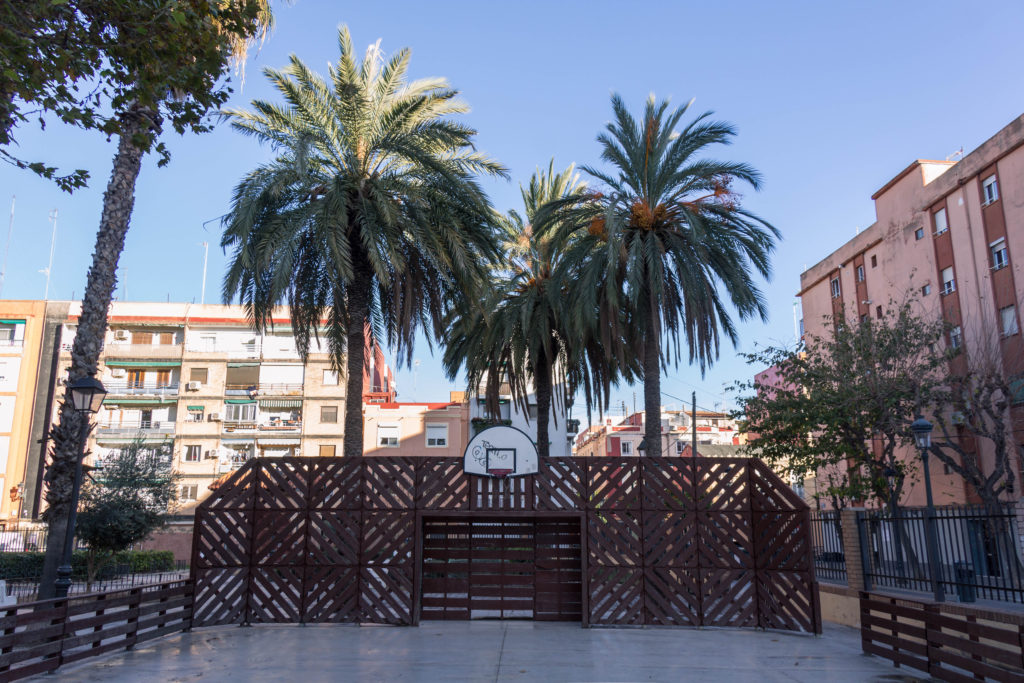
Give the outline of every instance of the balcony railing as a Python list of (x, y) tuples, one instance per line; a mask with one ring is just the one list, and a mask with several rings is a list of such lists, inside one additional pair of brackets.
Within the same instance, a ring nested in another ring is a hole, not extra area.
[(153, 395), (157, 396), (170, 395), (177, 395), (179, 388), (179, 382), (173, 382), (162, 384), (149, 384), (130, 382), (112, 382), (104, 384), (109, 395)]
[(253, 431), (257, 430), (259, 424), (255, 421), (236, 421), (226, 420), (222, 422), (222, 429), (227, 432), (244, 431)]
[(260, 383), (258, 386), (258, 393), (261, 395), (301, 395), (303, 391), (303, 383)]
[[(106, 356), (118, 358), (131, 357), (172, 358), (181, 358), (183, 345), (179, 343), (171, 344), (142, 344), (120, 343), (107, 343), (103, 351)], [(70, 344), (62, 344), (62, 350), (70, 350)]]
[(0, 348), (9, 347), (24, 347), (24, 339), (0, 339)]
[(111, 423), (100, 423), (96, 426), (100, 432), (107, 436), (111, 436), (117, 434), (133, 434), (141, 432), (145, 434), (170, 434), (174, 432), (175, 420), (155, 421), (146, 421)]
[(259, 431), (272, 432), (281, 432), (288, 433), (301, 431), (302, 425), (302, 420), (272, 420), (260, 423), (257, 427)]

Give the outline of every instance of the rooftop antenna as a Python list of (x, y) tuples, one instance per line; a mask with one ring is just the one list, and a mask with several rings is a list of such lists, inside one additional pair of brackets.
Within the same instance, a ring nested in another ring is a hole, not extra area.
[(964, 150), (962, 145), (959, 149), (946, 156), (946, 161), (952, 161), (956, 160), (958, 161), (963, 158)]
[(205, 304), (205, 295), (207, 271), (208, 255), (208, 242), (206, 240), (200, 244), (204, 247), (204, 252), (203, 273), (202, 277), (201, 300), (201, 305)]
[(13, 224), (15, 212), (15, 202), (16, 196), (12, 195), (11, 209), (10, 212), (9, 228), (3, 265), (3, 269), (0, 272), (0, 292), (2, 292), (3, 285), (5, 281), (9, 250), (13, 228)]
[(49, 212), (49, 218), (52, 223), (51, 245), (48, 266), (38, 272), (46, 274), (46, 283), (44, 295), (44, 300), (48, 300), (48, 292), (50, 283), (56, 234), (58, 213), (56, 208)]

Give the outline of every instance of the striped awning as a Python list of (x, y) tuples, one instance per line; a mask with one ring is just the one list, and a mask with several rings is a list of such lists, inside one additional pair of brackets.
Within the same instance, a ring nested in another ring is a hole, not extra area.
[(226, 399), (223, 401), (227, 404), (251, 404), (256, 403), (255, 399)]
[(189, 405), (188, 407), (187, 405), (187, 410), (192, 411), (204, 411), (204, 406), (200, 405)]
[(226, 366), (230, 368), (249, 367), (256, 367), (260, 365), (258, 362), (229, 362)]
[(262, 408), (302, 408), (302, 399), (280, 398), (269, 398), (267, 399), (259, 399), (259, 406)]

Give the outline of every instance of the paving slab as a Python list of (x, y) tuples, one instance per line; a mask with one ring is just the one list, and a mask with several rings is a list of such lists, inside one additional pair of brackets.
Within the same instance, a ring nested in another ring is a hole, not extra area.
[[(609, 628), (582, 629), (576, 624), (504, 621), (467, 622), (429, 622), (419, 628), (341, 625), (226, 627), (204, 628), (147, 643), (130, 652), (112, 655), (61, 669), (57, 676), (62, 682), (195, 681), (300, 681), (304, 683), (331, 681), (683, 681), (848, 682), (922, 680), (880, 659), (861, 654), (859, 630), (827, 624), (821, 637), (772, 632), (717, 629)], [(53, 681), (53, 676), (36, 677), (38, 681)]]

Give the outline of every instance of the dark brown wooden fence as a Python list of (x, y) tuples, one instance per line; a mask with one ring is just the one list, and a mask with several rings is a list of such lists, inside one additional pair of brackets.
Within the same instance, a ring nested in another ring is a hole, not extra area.
[[(583, 624), (760, 627), (820, 633), (820, 616), (811, 553), (808, 507), (761, 461), (733, 458), (553, 458), (542, 461), (537, 475), (501, 481), (464, 474), (461, 459), (370, 457), (361, 459), (286, 458), (253, 460), (227, 480), (197, 509), (192, 568), (196, 589), (195, 625), (271, 622), (359, 622), (415, 624), (433, 610), (465, 615), (464, 607), (451, 603), (423, 605), (424, 528), (438, 529), (438, 520), (536, 520), (535, 531), (520, 533), (545, 534), (543, 523), (562, 522), (559, 533), (568, 534), (574, 519), (582, 530), (575, 544), (558, 543), (564, 550), (556, 568), (582, 592), (575, 606), (550, 590), (561, 578), (538, 563), (534, 617), (551, 609), (555, 619), (579, 610)], [(439, 575), (443, 565), (429, 564), (428, 591), (435, 596)], [(578, 556), (578, 571), (565, 565)], [(517, 540), (512, 550), (526, 548)]]
[(888, 659), (898, 666), (905, 666), (925, 672), (935, 679), (945, 681), (991, 681), (1024, 683), (1024, 615), (981, 609), (963, 605), (944, 605), (861, 591), (860, 597), (862, 647), (864, 652)]
[(116, 650), (129, 649), (139, 643), (171, 633), (187, 630), (191, 627), (193, 585), (187, 581), (174, 581), (109, 592), (73, 595), (69, 598), (30, 602), (0, 608), (0, 681), (11, 681), (40, 673), (53, 671), (63, 665)]

